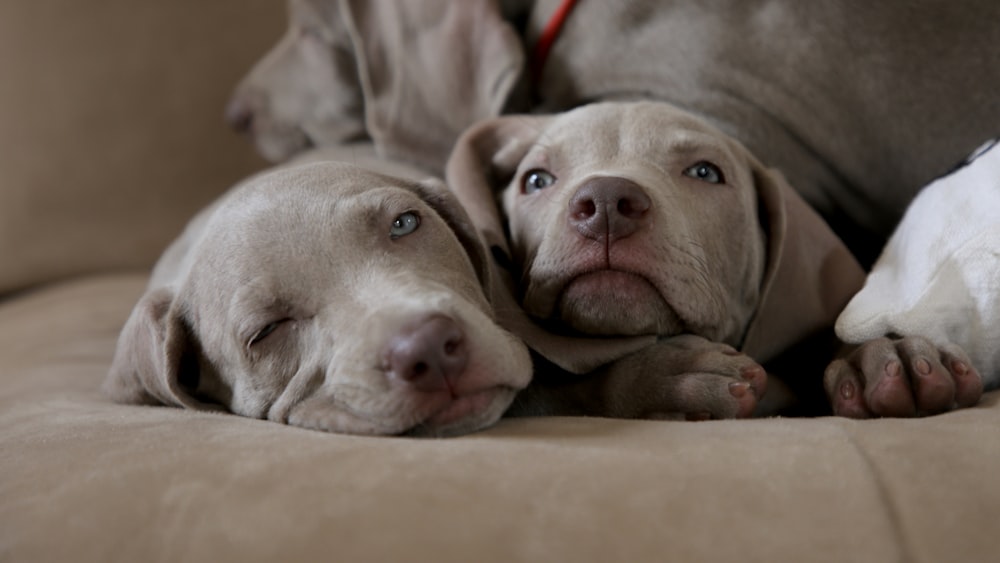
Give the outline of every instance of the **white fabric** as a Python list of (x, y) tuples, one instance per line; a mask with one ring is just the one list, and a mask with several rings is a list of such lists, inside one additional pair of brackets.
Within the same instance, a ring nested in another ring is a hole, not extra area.
[(837, 335), (846, 342), (859, 343), (891, 333), (924, 336), (939, 344), (950, 341), (963, 347), (989, 387), (995, 387), (1000, 381), (1000, 143), (988, 143), (970, 158), (971, 163), (928, 185), (915, 199), (872, 270), (864, 286), (839, 317), (836, 327)]

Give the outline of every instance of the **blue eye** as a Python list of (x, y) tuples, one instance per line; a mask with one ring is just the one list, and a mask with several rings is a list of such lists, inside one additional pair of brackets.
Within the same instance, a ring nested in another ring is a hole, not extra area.
[(412, 233), (420, 226), (420, 218), (415, 212), (405, 212), (394, 219), (390, 232), (391, 238), (398, 238)]
[(525, 174), (522, 187), (523, 194), (531, 194), (551, 186), (556, 182), (556, 178), (549, 172), (541, 169), (534, 169)]
[(721, 170), (715, 165), (706, 161), (701, 161), (683, 171), (684, 175), (713, 184), (724, 184), (725, 180)]

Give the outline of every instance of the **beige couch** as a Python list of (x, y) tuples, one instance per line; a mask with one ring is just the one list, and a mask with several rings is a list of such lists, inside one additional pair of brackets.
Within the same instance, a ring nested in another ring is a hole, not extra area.
[(976, 408), (921, 420), (780, 419), (691, 423), (567, 418), (508, 420), (485, 432), (458, 439), (424, 440), (331, 435), (233, 416), (111, 404), (98, 393), (120, 328), (146, 282), (147, 269), (192, 213), (237, 179), (263, 166), (245, 142), (226, 130), (220, 115), (230, 87), (280, 33), (284, 20), (282, 0), (95, 0), (0, 2), (0, 462), (0, 561), (218, 561), (222, 560), (427, 561), (997, 561), (1000, 553), (993, 543), (1000, 518), (1000, 393), (992, 392)]

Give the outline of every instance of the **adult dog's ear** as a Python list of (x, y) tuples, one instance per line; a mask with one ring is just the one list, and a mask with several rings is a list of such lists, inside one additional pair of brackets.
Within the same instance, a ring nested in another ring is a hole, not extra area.
[(524, 55), (520, 39), (513, 27), (503, 19), (498, 2), (487, 0), (442, 1), (438, 0), (347, 0), (340, 3), (342, 16), (351, 34), (363, 93), (367, 131), (383, 154), (418, 163), (438, 173), (456, 138), (467, 126), (480, 120), (500, 115), (522, 72)]
[(168, 288), (159, 288), (147, 292), (135, 306), (120, 335), (109, 373), (103, 385), (104, 393), (117, 402), (135, 404), (175, 406), (199, 410), (223, 410), (220, 406), (199, 401), (193, 395), (198, 382), (198, 360), (196, 348), (191, 339), (189, 330), (174, 305), (174, 291)]
[(832, 327), (837, 317), (851, 298), (863, 285), (865, 273), (852, 254), (825, 222), (789, 185), (782, 174), (776, 170), (766, 168), (754, 158), (750, 157), (758, 196), (760, 219), (767, 241), (767, 255), (759, 305), (745, 335), (742, 350), (759, 362), (766, 362), (808, 337)]

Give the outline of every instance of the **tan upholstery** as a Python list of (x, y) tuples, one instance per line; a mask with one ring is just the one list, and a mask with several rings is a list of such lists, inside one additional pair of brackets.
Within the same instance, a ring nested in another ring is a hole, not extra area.
[(693, 423), (571, 418), (505, 420), (489, 431), (451, 440), (363, 438), (309, 431), (263, 421), (169, 408), (111, 405), (98, 394), (118, 331), (147, 279), (139, 274), (84, 278), (28, 294), (0, 306), (0, 476), (0, 553), (9, 561), (269, 560), (600, 561), (678, 560), (841, 561), (986, 561), (995, 558), (992, 533), (1000, 507), (998, 428), (1000, 424), (1000, 393), (989, 394), (981, 407), (921, 420), (782, 419)]
[(148, 267), (194, 211), (262, 162), (248, 144), (226, 129), (222, 109), (236, 81), (281, 33), (285, 24), (281, 0), (182, 0), (171, 2), (112, 0), (85, 1), (40, 0), (0, 3), (0, 283), (0, 293), (75, 274), (123, 268)]

